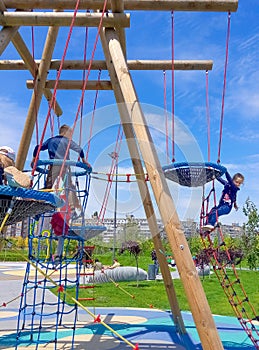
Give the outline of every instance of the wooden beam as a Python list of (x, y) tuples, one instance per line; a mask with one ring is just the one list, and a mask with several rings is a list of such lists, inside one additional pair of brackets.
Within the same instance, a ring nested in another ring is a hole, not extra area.
[(125, 100), (114, 68), (103, 30), (100, 33), (104, 53), (106, 57), (107, 64), (113, 87), (114, 92), (121, 118), (124, 132), (128, 145), (134, 169), (136, 176), (139, 189), (150, 230), (153, 240), (154, 246), (156, 250), (161, 272), (165, 283), (165, 288), (170, 306), (172, 311), (172, 317), (179, 333), (186, 333), (177, 298), (172, 279), (166, 259), (162, 242), (161, 243), (160, 233), (149, 189), (146, 181), (145, 180), (145, 175), (140, 154), (131, 123), (128, 109), (126, 107)]
[[(73, 18), (73, 13), (71, 12), (64, 13), (46, 12), (8, 12), (4, 11), (6, 12), (0, 13), (0, 25), (7, 26), (59, 26), (57, 27), (66, 26), (70, 26)], [(102, 22), (102, 27), (114, 27), (118, 25), (122, 27), (130, 27), (130, 14), (121, 14), (117, 13), (113, 14), (109, 13), (103, 17)], [(90, 13), (77, 13), (74, 23), (74, 26), (93, 27), (97, 27), (99, 26), (102, 15), (101, 13)]]
[[(172, 70), (172, 60), (128, 60), (127, 62), (129, 70)], [(174, 60), (174, 70), (212, 70), (213, 65), (213, 61), (211, 60)]]
[[(202, 11), (225, 12), (229, 11), (233, 12), (237, 11), (238, 5), (238, 0), (173, 0), (123, 0), (125, 10), (166, 11)], [(77, 1), (75, 0), (4, 0), (5, 6), (8, 8), (12, 8), (29, 9), (27, 8), (42, 9), (75, 9)], [(80, 0), (79, 9), (90, 10), (98, 10), (103, 8), (104, 0)], [(111, 0), (108, 0), (107, 10), (111, 10)]]
[(20, 27), (16, 26), (14, 27), (3, 27), (0, 32), (0, 55), (2, 55), (2, 54), (12, 39), (13, 37), (17, 32), (19, 28)]
[(33, 91), (32, 96), (25, 123), (22, 136), (19, 147), (17, 155), (16, 165), (18, 169), (22, 170), (24, 166), (28, 153), (38, 113), (41, 101), (48, 72), (49, 67), (57, 38), (59, 27), (50, 27), (48, 31), (43, 51), (42, 58), (39, 68), (37, 76), (35, 89)]
[[(59, 80), (56, 88), (59, 90), (82, 90), (84, 83), (82, 80)], [(112, 86), (110, 81), (106, 81), (102, 80), (103, 81), (88, 81), (86, 85), (86, 89), (84, 90), (112, 90)], [(45, 84), (45, 88), (52, 89), (55, 87), (56, 81), (54, 80), (46, 80)], [(35, 84), (33, 80), (26, 80), (26, 85), (28, 89), (33, 89)]]
[[(116, 73), (117, 80), (124, 98), (124, 108), (127, 112), (124, 117), (121, 113), (121, 118), (125, 118), (122, 122), (130, 125), (133, 129), (149, 178), (153, 192), (165, 229), (184, 288), (202, 345), (202, 348), (208, 350), (224, 350), (205, 294), (197, 271), (194, 265), (191, 253), (183, 230), (180, 223), (172, 197), (159, 160), (155, 146), (153, 141), (133, 84), (130, 73), (127, 67), (116, 33), (113, 29), (106, 29), (104, 33), (107, 47)], [(132, 143), (129, 143), (130, 150)]]
[[(172, 70), (172, 60), (128, 60), (127, 65), (130, 70)], [(174, 70), (212, 70), (213, 64), (213, 60), (174, 60)], [(26, 70), (27, 68), (23, 61), (19, 60), (0, 60), (0, 70)], [(63, 70), (79, 70), (88, 69), (90, 61), (86, 60), (85, 64), (83, 60), (65, 60), (62, 67)], [(106, 70), (107, 68), (106, 62), (103, 60), (96, 60), (92, 62), (91, 67), (92, 70)], [(52, 60), (50, 66), (49, 70), (58, 70), (60, 66), (61, 60)], [(40, 63), (40, 60), (36, 60), (37, 67)]]

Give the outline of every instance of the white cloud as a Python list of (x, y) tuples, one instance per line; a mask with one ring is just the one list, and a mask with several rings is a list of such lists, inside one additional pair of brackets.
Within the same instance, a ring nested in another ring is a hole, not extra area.
[(0, 95), (0, 113), (1, 135), (1, 145), (7, 145), (17, 150), (19, 145), (25, 119), (26, 111), (25, 109), (20, 107), (17, 103), (10, 99)]

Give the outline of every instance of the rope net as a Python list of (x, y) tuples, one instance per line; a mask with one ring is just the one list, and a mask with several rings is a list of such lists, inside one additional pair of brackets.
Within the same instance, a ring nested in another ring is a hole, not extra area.
[[(89, 191), (91, 169), (84, 163), (68, 161), (65, 163), (67, 172), (63, 179), (62, 188), (58, 189), (62, 204), (59, 208), (51, 208), (41, 215), (29, 219), (28, 246), (28, 259), (21, 296), (17, 328), (17, 347), (27, 342), (38, 344), (53, 343), (54, 349), (59, 349), (59, 328), (64, 327), (69, 333), (71, 338), (70, 343), (71, 349), (74, 349), (75, 334), (78, 317), (78, 305), (80, 286), (80, 276), (84, 260), (84, 241), (102, 232), (107, 228), (102, 226), (86, 225), (85, 214)], [(38, 177), (35, 182), (35, 186), (41, 186), (48, 173), (49, 166), (53, 161), (39, 161), (37, 165)], [(75, 197), (80, 207), (79, 214), (75, 218)], [(74, 301), (68, 300), (69, 294), (73, 295)], [(56, 166), (60, 167), (60, 162), (54, 162)], [(55, 292), (55, 297), (49, 291)], [(52, 194), (43, 192), (47, 196)], [(46, 322), (51, 318), (53, 322)]]

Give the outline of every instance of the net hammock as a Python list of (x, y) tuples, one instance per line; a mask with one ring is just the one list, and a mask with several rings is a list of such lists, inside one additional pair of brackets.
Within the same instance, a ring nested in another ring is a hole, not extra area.
[(190, 187), (197, 187), (202, 186), (211, 181), (220, 177), (226, 173), (227, 169), (223, 166), (215, 163), (209, 162), (180, 162), (176, 163), (173, 163), (162, 168), (164, 172), (166, 178), (183, 186)]

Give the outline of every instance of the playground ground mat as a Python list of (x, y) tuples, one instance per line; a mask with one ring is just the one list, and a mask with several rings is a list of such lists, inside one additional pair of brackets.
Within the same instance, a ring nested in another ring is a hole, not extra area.
[[(176, 331), (170, 312), (153, 309), (125, 308), (97, 308), (89, 308), (96, 315), (100, 315), (102, 320), (123, 337), (133, 344), (138, 344), (138, 348), (143, 350), (150, 349), (198, 350), (202, 348), (193, 318), (190, 312), (182, 312), (183, 318), (187, 333), (183, 335)], [(126, 349), (124, 350), (133, 348), (124, 342), (101, 324), (95, 323), (92, 317), (83, 310), (79, 310), (74, 346), (74, 350), (85, 349), (91, 350)], [(236, 318), (223, 316), (213, 315), (224, 349), (229, 350), (255, 350), (254, 346)], [(21, 289), (22, 281), (22, 275), (24, 272), (24, 264), (20, 263), (0, 263), (0, 305), (18, 294)], [(15, 349), (16, 343), (16, 328), (19, 304), (19, 298), (5, 307), (0, 307), (0, 349)], [(20, 339), (19, 350), (44, 349), (55, 349), (53, 342), (48, 344), (48, 339), (52, 339), (55, 328), (55, 317), (51, 316), (47, 320), (47, 326), (44, 336), (45, 342), (36, 346), (35, 343), (30, 343), (30, 332), (25, 332)], [(70, 328), (59, 327), (57, 339), (58, 337), (57, 349), (64, 350), (71, 349), (71, 340), (72, 332)], [(66, 325), (72, 325), (72, 320), (66, 319)], [(50, 298), (56, 297), (49, 291)], [(255, 324), (259, 326), (259, 322)]]

